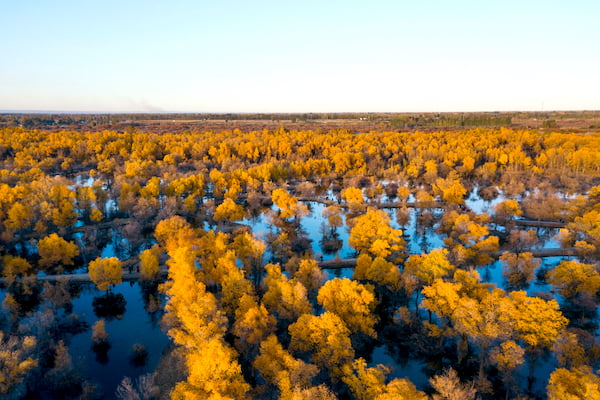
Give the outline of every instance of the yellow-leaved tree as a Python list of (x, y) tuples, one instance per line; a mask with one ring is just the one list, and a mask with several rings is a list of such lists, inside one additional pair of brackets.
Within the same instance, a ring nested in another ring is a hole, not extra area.
[(381, 257), (396, 262), (404, 259), (404, 254), (405, 242), (402, 236), (402, 231), (398, 229), (393, 229), (390, 225), (390, 218), (386, 212), (381, 210), (369, 209), (366, 214), (359, 216), (354, 219), (354, 224), (350, 231), (349, 243), (357, 252), (361, 253), (365, 252), (374, 257)]
[(169, 281), (164, 285), (168, 298), (166, 309), (165, 322), (170, 328), (167, 333), (173, 338), (175, 343), (183, 347), (188, 373), (187, 380), (177, 383), (171, 395), (171, 399), (214, 398), (233, 399), (244, 398), (250, 386), (244, 381), (237, 358), (237, 354), (224, 340), (224, 335), (227, 329), (227, 319), (218, 307), (217, 300), (213, 294), (206, 291), (206, 286), (196, 278), (195, 255), (187, 246), (170, 251), (169, 270)]
[(281, 320), (292, 322), (302, 315), (310, 312), (311, 308), (307, 295), (307, 291), (302, 283), (294, 279), (290, 280), (281, 272), (281, 267), (277, 264), (269, 264), (265, 266), (267, 273), (264, 282), (267, 288), (263, 298), (263, 302), (269, 311), (275, 315)]
[(326, 310), (335, 314), (341, 318), (349, 329), (351, 333), (360, 332), (372, 337), (377, 336), (374, 326), (378, 319), (374, 312), (377, 302), (373, 292), (373, 288), (345, 278), (335, 278), (325, 283), (318, 292), (317, 300)]
[(71, 241), (68, 242), (54, 232), (52, 234), (42, 239), (38, 243), (38, 252), (40, 256), (39, 265), (42, 267), (53, 267), (58, 269), (62, 269), (62, 266), (72, 266), (74, 263), (73, 259), (79, 254), (79, 248)]
[(313, 378), (318, 374), (319, 370), (315, 365), (307, 363), (295, 358), (287, 351), (282, 346), (275, 335), (271, 335), (260, 344), (260, 354), (255, 360), (253, 364), (266, 382), (270, 385), (276, 386), (280, 392), (280, 399), (292, 399), (292, 392), (295, 390), (303, 390), (311, 387)]
[(144, 250), (139, 254), (140, 266), (140, 279), (147, 281), (153, 281), (159, 278), (160, 272), (159, 261), (162, 251), (159, 246), (155, 245), (152, 248)]
[(230, 198), (226, 198), (221, 204), (217, 206), (214, 213), (214, 217), (215, 221), (222, 222), (226, 221), (231, 222), (242, 220), (246, 214), (244, 208), (240, 205)]
[(344, 375), (343, 366), (354, 359), (354, 353), (349, 336), (351, 332), (346, 326), (341, 318), (335, 314), (330, 312), (326, 312), (318, 316), (308, 314), (304, 314), (293, 324), (289, 326), (289, 331), (291, 338), (289, 349), (292, 351), (309, 352), (313, 363), (322, 368), (326, 369), (334, 379), (340, 379)]
[(89, 276), (93, 283), (95, 283), (98, 289), (104, 291), (108, 291), (111, 285), (116, 285), (121, 283), (122, 281), (123, 270), (121, 261), (117, 257), (103, 258), (99, 257), (89, 263), (88, 270)]
[(571, 370), (563, 368), (559, 368), (551, 374), (547, 390), (548, 400), (595, 400), (600, 399), (600, 377), (592, 371), (591, 367), (580, 367)]
[(25, 377), (31, 370), (37, 366), (37, 361), (32, 357), (36, 344), (36, 339), (32, 336), (28, 336), (21, 338), (10, 336), (5, 336), (4, 332), (0, 330), (0, 393), (4, 398), (11, 398), (15, 394), (15, 398), (19, 398), (25, 393), (21, 385)]

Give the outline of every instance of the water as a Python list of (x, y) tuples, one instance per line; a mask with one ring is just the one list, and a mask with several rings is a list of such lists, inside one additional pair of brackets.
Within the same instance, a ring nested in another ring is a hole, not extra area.
[[(158, 324), (160, 311), (153, 316), (145, 310), (141, 287), (138, 283), (130, 282), (125, 282), (112, 288), (113, 295), (122, 295), (126, 302), (125, 311), (120, 318), (107, 318), (105, 327), (109, 337), (110, 347), (106, 353), (106, 357), (102, 360), (92, 348), (92, 325), (99, 320), (95, 313), (92, 305), (94, 298), (105, 296), (104, 292), (98, 291), (93, 284), (84, 284), (79, 294), (72, 300), (73, 312), (89, 325), (89, 329), (77, 334), (65, 336), (65, 343), (68, 347), (75, 368), (84, 378), (89, 379), (97, 386), (104, 399), (113, 399), (116, 388), (124, 377), (128, 376), (134, 380), (139, 376), (154, 371), (165, 349), (170, 341), (166, 334), (161, 330)], [(145, 364), (141, 366), (136, 366), (130, 361), (133, 345), (137, 343), (144, 346), (148, 351), (148, 356)], [(7, 292), (0, 289), (0, 303), (4, 298)]]
[(374, 348), (371, 355), (372, 361), (369, 366), (380, 364), (390, 367), (391, 365), (391, 371), (387, 378), (391, 380), (395, 378), (408, 378), (419, 390), (424, 389), (427, 387), (429, 380), (428, 370), (426, 362), (421, 359), (412, 359), (408, 358), (400, 359), (398, 354), (394, 355), (387, 346), (379, 346)]
[[(75, 365), (79, 365), (83, 374), (88, 377), (93, 377), (94, 382), (98, 384), (104, 393), (104, 398), (112, 398), (116, 388), (124, 377), (128, 376), (134, 379), (141, 375), (154, 371), (159, 361), (163, 351), (169, 343), (169, 337), (159, 328), (157, 316), (153, 317), (145, 310), (141, 288), (138, 283), (130, 282), (125, 282), (112, 289), (113, 294), (122, 294), (126, 302), (125, 311), (121, 318), (107, 319), (105, 327), (108, 334), (111, 346), (106, 355), (106, 359), (100, 362), (96, 353), (92, 348), (91, 330), (75, 335), (69, 343), (69, 350)], [(73, 312), (77, 314), (91, 326), (100, 319), (94, 313), (92, 303), (94, 298), (105, 294), (95, 288), (93, 284), (86, 285), (81, 293), (73, 302)], [(133, 345), (137, 343), (144, 346), (148, 351), (147, 362), (142, 366), (134, 366), (130, 360)]]

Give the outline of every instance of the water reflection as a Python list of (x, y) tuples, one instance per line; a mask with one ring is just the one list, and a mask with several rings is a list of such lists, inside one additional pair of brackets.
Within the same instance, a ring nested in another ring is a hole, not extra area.
[[(138, 284), (126, 282), (116, 286), (112, 291), (112, 299), (123, 299), (115, 302), (107, 302), (103, 311), (107, 311), (105, 324), (109, 345), (93, 346), (90, 329), (73, 336), (69, 344), (69, 351), (75, 363), (86, 377), (91, 377), (99, 385), (104, 393), (104, 398), (114, 398), (114, 391), (124, 376), (135, 377), (154, 371), (164, 350), (169, 343), (169, 338), (162, 332), (158, 323), (160, 315), (164, 300), (160, 294)], [(73, 311), (91, 326), (98, 320), (97, 309), (93, 306), (94, 299), (105, 299), (100, 302), (106, 302), (105, 298), (92, 284), (82, 286), (80, 295), (73, 300)], [(134, 348), (137, 343), (147, 351), (146, 355), (132, 363)], [(145, 308), (149, 308), (154, 312), (148, 313)], [(120, 319), (114, 315), (121, 315)], [(144, 357), (144, 363), (140, 362)]]
[(99, 318), (103, 318), (110, 320), (114, 318), (121, 319), (126, 311), (126, 305), (127, 303), (124, 296), (119, 293), (115, 294), (111, 292), (107, 292), (106, 295), (94, 297), (92, 304), (95, 315)]

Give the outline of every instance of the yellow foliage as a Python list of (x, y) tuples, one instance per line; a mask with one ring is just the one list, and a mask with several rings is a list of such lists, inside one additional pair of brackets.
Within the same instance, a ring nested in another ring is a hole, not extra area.
[(267, 382), (278, 387), (282, 393), (282, 397), (285, 395), (289, 395), (292, 389), (304, 389), (310, 387), (312, 379), (319, 371), (317, 367), (295, 358), (284, 349), (279, 342), (276, 336), (272, 335), (261, 343), (260, 348), (260, 354), (254, 362), (254, 366), (265, 380)]
[(600, 289), (600, 275), (596, 269), (594, 264), (585, 264), (575, 260), (563, 261), (557, 266), (549, 272), (548, 280), (558, 291), (564, 297), (570, 299), (581, 293), (594, 297)]
[(394, 260), (402, 260), (405, 242), (402, 236), (402, 231), (398, 229), (394, 229), (389, 225), (390, 219), (386, 212), (381, 210), (368, 210), (366, 214), (360, 216), (355, 218), (355, 222), (350, 232), (349, 242), (350, 246), (360, 253), (366, 252), (375, 257), (379, 256)]
[(145, 280), (153, 280), (159, 277), (160, 272), (159, 263), (159, 259), (161, 251), (159, 247), (155, 245), (155, 246), (150, 249), (146, 249), (139, 254), (140, 266), (140, 279)]
[(240, 366), (236, 359), (237, 355), (234, 350), (227, 346), (219, 339), (208, 339), (186, 354), (186, 364), (189, 374), (186, 381), (178, 382), (171, 394), (171, 399), (175, 400), (184, 399), (242, 399), (250, 388), (243, 378)]
[(279, 318), (290, 321), (294, 321), (303, 314), (310, 313), (311, 307), (307, 295), (307, 291), (303, 284), (295, 280), (288, 280), (282, 273), (279, 265), (268, 264), (265, 268), (267, 272), (265, 279), (265, 284), (267, 289), (263, 297), (263, 301), (266, 307)]
[(367, 369), (367, 363), (362, 357), (349, 364), (347, 364), (343, 367), (344, 373), (342, 380), (349, 388), (351, 392), (357, 400), (372, 400), (383, 394), (386, 390), (385, 379), (390, 370), (387, 366), (379, 365)]
[(372, 288), (346, 278), (341, 279), (335, 278), (325, 283), (319, 291), (317, 298), (318, 302), (328, 311), (336, 314), (342, 319), (351, 332), (361, 332), (372, 337), (378, 336), (374, 329), (377, 318), (373, 313), (377, 304)]
[(547, 387), (548, 395), (548, 400), (600, 400), (600, 377), (592, 371), (590, 367), (581, 367), (571, 370), (560, 368), (556, 370), (552, 373)]
[(54, 233), (42, 239), (38, 243), (38, 252), (41, 258), (39, 262), (40, 266), (45, 267), (61, 264), (67, 266), (74, 265), (73, 258), (79, 254), (79, 251), (76, 245), (72, 242), (68, 242), (55, 233)]
[(154, 234), (160, 246), (170, 252), (182, 247), (191, 247), (195, 239), (197, 239), (197, 234), (188, 222), (182, 217), (178, 216), (174, 216), (170, 218), (162, 220), (157, 224)]
[(241, 205), (235, 203), (232, 199), (228, 197), (220, 205), (216, 207), (214, 215), (214, 219), (217, 221), (224, 221), (226, 220), (230, 222), (238, 221), (243, 219), (246, 213), (244, 209)]
[(96, 343), (103, 343), (107, 341), (108, 339), (108, 335), (105, 328), (105, 320), (103, 319), (99, 319), (92, 327), (92, 341)]
[(410, 256), (406, 262), (405, 266), (404, 273), (414, 275), (422, 284), (427, 285), (432, 284), (437, 279), (446, 276), (452, 272), (455, 268), (449, 261), (447, 257), (448, 253), (447, 249), (441, 249), (440, 248), (432, 250), (429, 254), (415, 255)]
[(35, 337), (31, 336), (27, 336), (22, 338), (12, 337), (6, 337), (3, 331), (0, 331), (0, 394), (10, 397), (11, 391), (23, 381), (25, 377), (31, 370), (37, 366), (37, 361), (31, 355), (35, 349), (36, 343)]
[(291, 337), (290, 350), (295, 351), (305, 351), (310, 352), (312, 361), (318, 366), (327, 369), (332, 377), (339, 379), (343, 376), (342, 366), (353, 360), (354, 356), (354, 352), (349, 337), (350, 331), (339, 316), (330, 312), (326, 312), (318, 316), (308, 314), (304, 314), (293, 324), (289, 326), (289, 332)]
[(373, 260), (365, 252), (357, 257), (357, 260), (352, 279), (372, 282), (372, 283), (386, 287), (393, 291), (399, 291), (402, 287), (402, 281), (400, 272), (397, 266), (381, 257), (377, 257)]
[(99, 290), (107, 291), (111, 285), (121, 284), (122, 280), (123, 270), (121, 261), (115, 257), (111, 257), (109, 258), (98, 258), (90, 262), (88, 267), (88, 271), (90, 278), (96, 285)]
[(546, 300), (536, 297), (528, 297), (524, 291), (510, 292), (510, 297), (514, 304), (513, 324), (518, 337), (529, 346), (536, 348), (550, 348), (561, 332), (566, 327), (568, 320), (561, 313), (558, 303), (554, 300)]
[(298, 200), (296, 197), (292, 196), (284, 189), (279, 188), (272, 191), (272, 200), (279, 209), (280, 211), (280, 216), (283, 218), (289, 218), (295, 215), (296, 208), (298, 204)]

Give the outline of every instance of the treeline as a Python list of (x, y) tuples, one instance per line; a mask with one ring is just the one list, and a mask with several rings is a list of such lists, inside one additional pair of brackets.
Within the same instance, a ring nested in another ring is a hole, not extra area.
[(431, 127), (445, 128), (452, 127), (491, 127), (510, 126), (512, 121), (512, 117), (508, 115), (491, 115), (487, 113), (478, 113), (474, 114), (444, 114), (428, 115), (395, 117), (391, 119), (391, 128), (409, 129)]
[(141, 126), (154, 122), (188, 123), (193, 122), (197, 123), (211, 121), (239, 121), (256, 122), (263, 121), (295, 123), (325, 121), (340, 121), (340, 128), (345, 122), (358, 121), (374, 123), (373, 128), (380, 129), (380, 124), (393, 129), (455, 128), (474, 127), (508, 127), (516, 121), (540, 121), (548, 128), (557, 128), (556, 123), (551, 121), (590, 121), (597, 124), (600, 119), (600, 111), (549, 111), (547, 112), (462, 112), (440, 113), (67, 113), (10, 113), (0, 114), (0, 126), (17, 126), (27, 128), (43, 128), (78, 127), (93, 128), (97, 126), (104, 127), (123, 127), (128, 125)]

